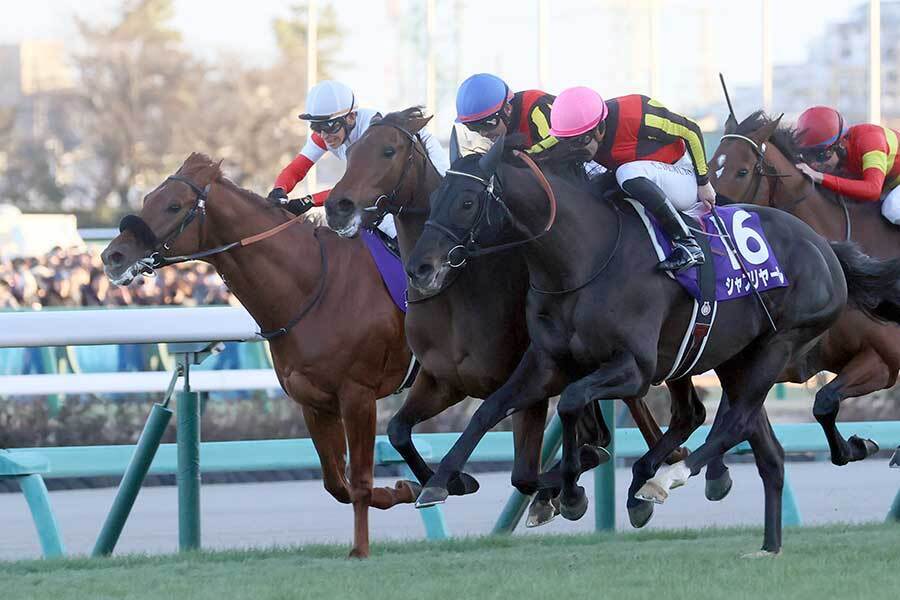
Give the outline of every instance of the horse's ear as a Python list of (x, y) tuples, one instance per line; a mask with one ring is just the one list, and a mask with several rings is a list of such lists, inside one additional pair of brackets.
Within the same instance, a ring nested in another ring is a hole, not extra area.
[(729, 115), (725, 123), (724, 130), (724, 134), (731, 134), (735, 132), (739, 124), (736, 119), (733, 113), (729, 113)]
[(409, 129), (410, 133), (415, 134), (421, 131), (430, 121), (433, 117), (433, 115), (411, 119), (409, 122)]
[(783, 112), (779, 117), (771, 121), (759, 129), (750, 136), (753, 140), (760, 144), (769, 140), (769, 139), (775, 132), (778, 128), (783, 115)]
[(505, 135), (501, 135), (494, 143), (488, 152), (479, 159), (478, 166), (482, 172), (489, 176), (494, 175), (499, 165), (504, 151), (505, 139)]

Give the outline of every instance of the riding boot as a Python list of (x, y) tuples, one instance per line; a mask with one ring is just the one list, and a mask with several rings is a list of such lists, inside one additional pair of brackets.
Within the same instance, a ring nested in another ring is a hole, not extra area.
[(670, 238), (673, 248), (672, 252), (667, 259), (657, 265), (657, 270), (680, 272), (694, 266), (704, 264), (705, 258), (702, 250), (694, 237), (667, 198), (664, 192), (652, 181), (644, 177), (637, 177), (621, 183), (622, 190), (643, 205), (655, 218), (666, 235)]

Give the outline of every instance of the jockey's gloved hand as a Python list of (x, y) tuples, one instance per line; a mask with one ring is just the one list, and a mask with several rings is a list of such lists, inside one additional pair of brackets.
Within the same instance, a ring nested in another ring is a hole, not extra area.
[(315, 206), (311, 195), (307, 195), (297, 199), (293, 199), (289, 201), (284, 206), (288, 211), (296, 215), (299, 215), (304, 213)]
[(288, 198), (287, 194), (283, 188), (277, 187), (268, 192), (267, 200), (272, 204), (278, 206), (282, 206), (288, 203)]

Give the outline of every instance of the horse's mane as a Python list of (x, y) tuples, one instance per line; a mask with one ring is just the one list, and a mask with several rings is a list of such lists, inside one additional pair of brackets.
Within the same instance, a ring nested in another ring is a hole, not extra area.
[[(793, 128), (789, 126), (779, 126), (769, 139), (785, 156), (788, 160), (795, 161), (800, 161), (800, 148), (797, 139), (798, 132)], [(739, 124), (734, 132), (741, 135), (749, 135), (772, 122), (772, 118), (762, 110), (757, 110), (750, 115)]]
[(413, 106), (406, 109), (388, 113), (379, 121), (386, 124), (391, 124), (408, 130), (410, 122), (414, 120), (426, 118), (427, 116), (424, 106)]
[[(221, 169), (222, 161), (215, 161), (204, 153), (192, 152), (176, 173), (192, 180), (197, 179), (207, 181), (214, 181), (218, 184), (241, 196), (249, 197), (254, 202), (268, 205), (267, 199), (250, 190), (239, 186), (225, 176)], [(319, 225), (316, 217), (307, 213), (306, 220)]]

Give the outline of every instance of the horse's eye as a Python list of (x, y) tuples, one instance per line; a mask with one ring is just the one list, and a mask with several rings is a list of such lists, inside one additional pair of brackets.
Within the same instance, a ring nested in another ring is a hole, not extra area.
[(383, 156), (389, 158), (395, 155), (396, 151), (394, 147), (390, 146), (386, 146), (383, 151)]
[(469, 209), (473, 207), (474, 203), (473, 201), (469, 199), (470, 200), (465, 200), (463, 203), (463, 208), (465, 209)]
[(181, 210), (181, 206), (177, 204), (171, 204), (167, 207), (167, 211), (172, 213), (176, 213), (180, 211)]
[(743, 177), (747, 175), (749, 172), (749, 170), (747, 169), (740, 169), (737, 174), (739, 177)]

